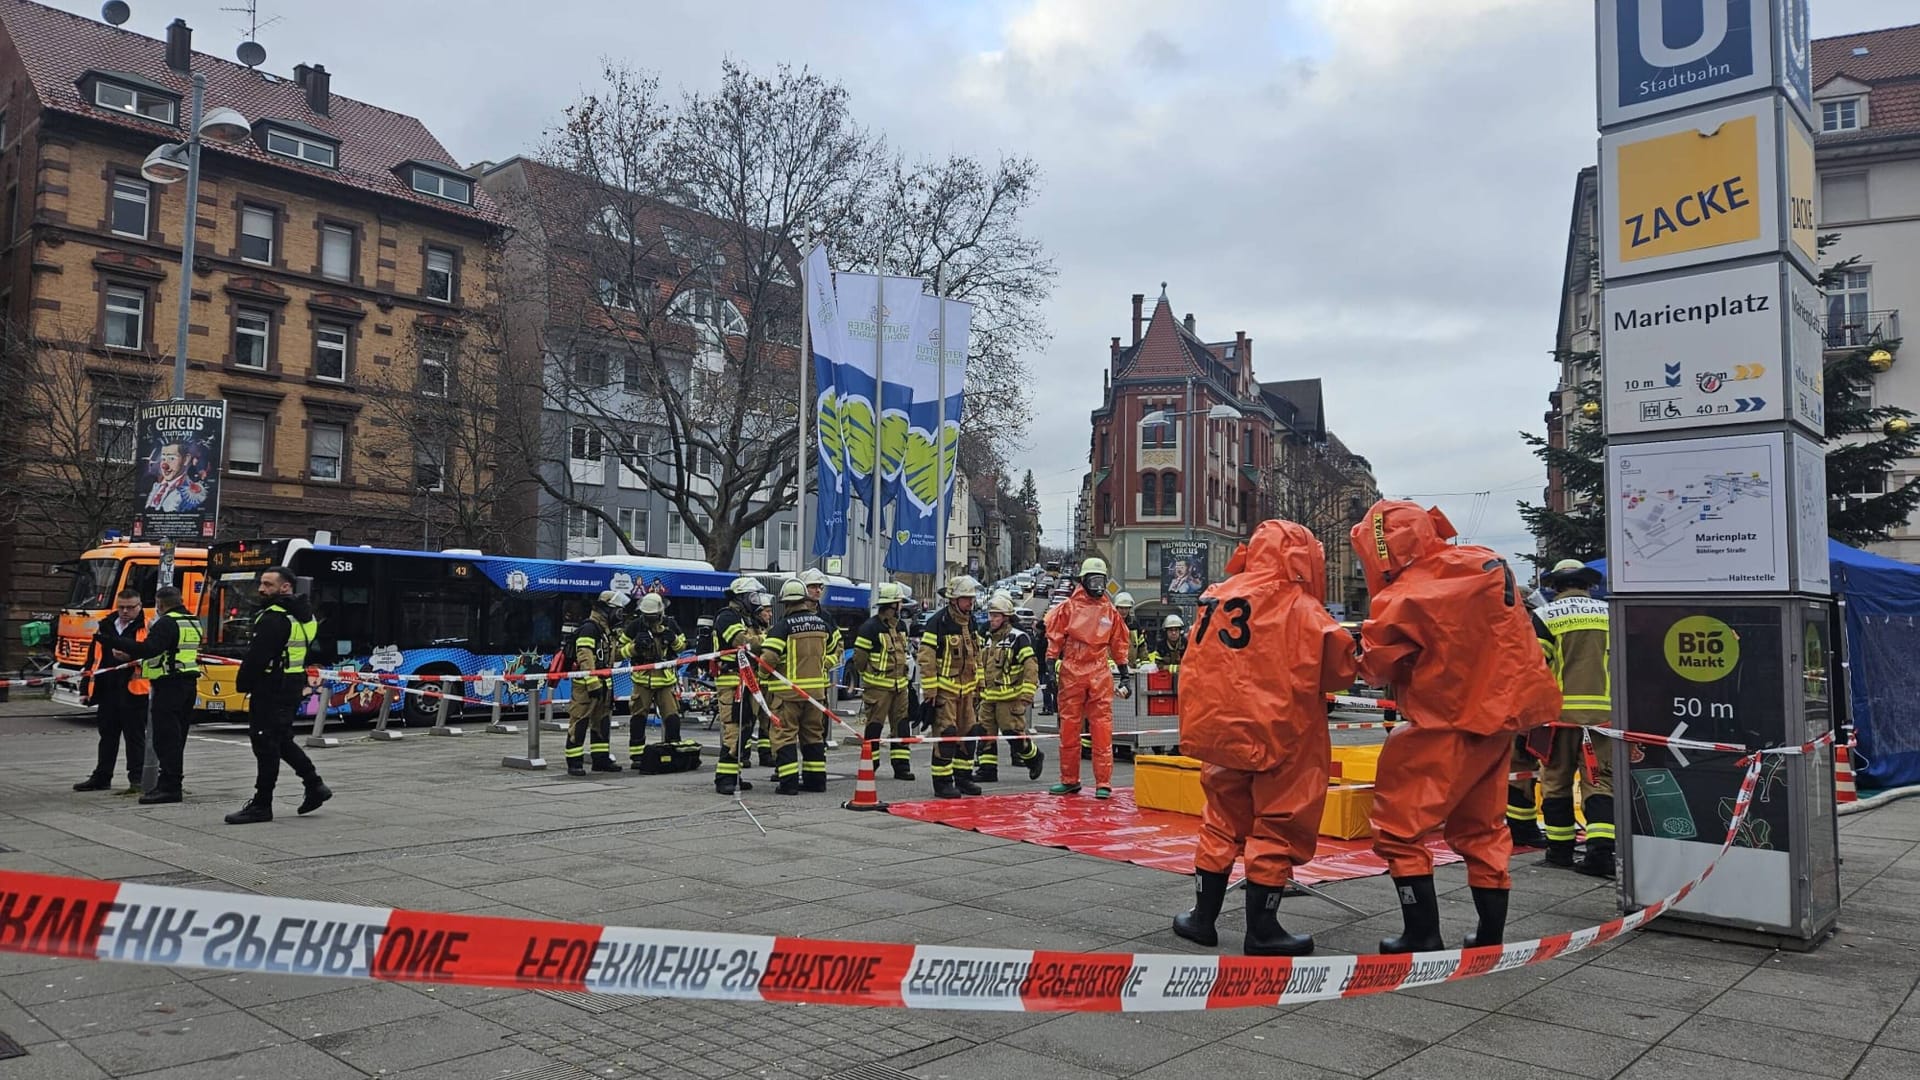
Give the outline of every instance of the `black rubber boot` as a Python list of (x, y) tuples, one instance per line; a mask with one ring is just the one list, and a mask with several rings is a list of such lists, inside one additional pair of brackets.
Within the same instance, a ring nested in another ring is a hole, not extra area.
[(973, 780), (971, 769), (963, 770), (956, 768), (953, 774), (953, 785), (960, 795), (967, 796), (980, 796), (984, 793)]
[(1504, 927), (1507, 919), (1510, 890), (1478, 887), (1471, 889), (1478, 918), (1477, 928), (1465, 936), (1463, 943), (1464, 948), (1503, 944)]
[(716, 777), (715, 786), (716, 793), (726, 796), (731, 796), (737, 794), (739, 789), (739, 781), (737, 776)]
[(892, 762), (894, 780), (911, 782), (917, 779), (908, 760), (896, 760)]
[(1288, 933), (1278, 920), (1278, 911), (1285, 887), (1269, 887), (1248, 882), (1245, 888), (1247, 894), (1246, 931), (1243, 946), (1244, 954), (1250, 956), (1306, 956), (1314, 951), (1314, 942), (1310, 935)]
[(113, 782), (111, 778), (90, 777), (79, 783), (72, 785), (72, 789), (76, 792), (105, 791), (113, 789)]
[(153, 805), (179, 803), (183, 801), (182, 791), (167, 789), (157, 789), (141, 796), (138, 800), (139, 805)]
[(1575, 843), (1571, 841), (1548, 841), (1544, 856), (1540, 861), (1540, 865), (1570, 868), (1575, 867)]
[(273, 814), (270, 800), (257, 795), (238, 811), (226, 815), (224, 820), (228, 824), (237, 825), (272, 822)]
[(591, 772), (620, 772), (624, 771), (622, 767), (612, 759), (611, 755), (606, 753), (596, 753), (592, 755)]
[(317, 779), (305, 784), (305, 797), (297, 809), (297, 814), (306, 815), (317, 809), (331, 798), (333, 794), (328, 786)]
[(1439, 915), (1433, 877), (1429, 874), (1417, 877), (1394, 878), (1404, 923), (1403, 935), (1382, 939), (1379, 950), (1383, 954), (1399, 954), (1442, 950), (1444, 946), (1439, 931)]
[(1585, 854), (1573, 868), (1579, 873), (1591, 876), (1612, 878), (1615, 874), (1616, 866), (1614, 840), (1592, 840), (1587, 842)]
[(1045, 753), (1036, 749), (1033, 756), (1025, 762), (1028, 771), (1030, 780), (1037, 780), (1041, 778), (1045, 761)]
[(1195, 900), (1193, 908), (1173, 918), (1173, 931), (1178, 937), (1209, 947), (1218, 945), (1218, 938), (1215, 923), (1223, 905), (1228, 885), (1228, 874), (1195, 870)]
[(997, 783), (999, 779), (997, 765), (989, 766), (978, 766), (974, 771), (972, 778), (976, 783)]
[(957, 799), (962, 797), (952, 778), (935, 777), (933, 781), (934, 793), (937, 799)]
[(567, 775), (575, 777), (586, 777), (588, 773), (585, 763), (578, 759), (570, 759), (567, 764)]
[(775, 788), (774, 793), (781, 796), (798, 796), (801, 792), (801, 787), (799, 777), (791, 777), (781, 778)]

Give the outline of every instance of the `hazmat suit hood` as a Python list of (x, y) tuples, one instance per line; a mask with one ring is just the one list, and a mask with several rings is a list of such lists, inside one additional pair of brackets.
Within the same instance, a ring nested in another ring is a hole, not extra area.
[(1373, 505), (1362, 520), (1351, 529), (1350, 540), (1364, 573), (1370, 595), (1377, 595), (1402, 572), (1422, 557), (1447, 547), (1447, 541), (1457, 536), (1457, 531), (1439, 508), (1424, 508), (1413, 502), (1394, 500), (1381, 500)]
[(1269, 520), (1259, 525), (1245, 550), (1242, 571), (1260, 577), (1275, 577), (1298, 585), (1317, 601), (1324, 601), (1326, 577), (1324, 546), (1306, 527), (1296, 522), (1281, 520)]

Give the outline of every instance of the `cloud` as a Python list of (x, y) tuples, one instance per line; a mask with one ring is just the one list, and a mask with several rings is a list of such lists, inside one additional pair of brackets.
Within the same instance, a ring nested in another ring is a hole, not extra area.
[[(1172, 301), (1216, 341), (1247, 330), (1261, 378), (1323, 377), (1330, 422), (1394, 494), (1429, 495), (1506, 551), (1525, 546), (1513, 499), (1538, 496), (1542, 471), (1513, 433), (1539, 427), (1556, 371), (1550, 359), (1574, 173), (1594, 159), (1592, 5), (1565, 0), (1187, 0), (836, 0), (832, 4), (663, 2), (613, 5), (593, 0), (467, 0), (451, 18), (445, 5), (371, 0), (278, 5), (285, 19), (262, 33), (275, 72), (301, 61), (326, 63), (337, 91), (422, 117), (461, 160), (497, 159), (532, 148), (608, 55), (659, 71), (668, 86), (711, 87), (725, 55), (759, 67), (792, 61), (845, 81), (860, 116), (908, 154), (1031, 154), (1046, 169), (1046, 186), (1031, 223), (1057, 259), (1061, 276), (1048, 309), (1053, 343), (1031, 361), (1037, 421), (1027, 456), (1042, 492), (1049, 540), (1065, 541), (1111, 336), (1128, 334), (1128, 296), (1168, 282)], [(202, 50), (227, 56), (239, 38), (230, 0), (135, 5), (134, 28), (158, 37), (174, 13), (190, 20)], [(1814, 32), (1828, 35), (1913, 21), (1913, 0), (1820, 0)], [(60, 6), (93, 18), (95, 0), (59, 0)]]

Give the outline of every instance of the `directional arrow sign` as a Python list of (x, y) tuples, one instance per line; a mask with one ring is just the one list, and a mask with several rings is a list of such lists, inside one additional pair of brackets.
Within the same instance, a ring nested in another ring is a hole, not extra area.
[(1742, 413), (1758, 411), (1764, 408), (1766, 403), (1762, 398), (1756, 397), (1752, 398), (1737, 398), (1735, 412)]
[[(1672, 744), (1668, 744), (1667, 749), (1670, 754), (1680, 766), (1684, 768), (1690, 766), (1690, 761), (1681, 751), (1678, 747)], [(1678, 740), (1682, 738), (1688, 726), (1687, 722), (1683, 720), (1677, 724), (1671, 734), (1672, 739)]]

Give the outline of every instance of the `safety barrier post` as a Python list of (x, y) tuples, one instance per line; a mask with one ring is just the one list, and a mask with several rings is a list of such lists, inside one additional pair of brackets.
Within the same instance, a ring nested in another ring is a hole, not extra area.
[(448, 722), (453, 691), (448, 687), (461, 685), (458, 681), (444, 678), (439, 681), (440, 693), (435, 723), (428, 733), (433, 736), (464, 736), (464, 731), (458, 727), (450, 726)]
[(1846, 742), (1836, 742), (1833, 748), (1835, 775), (1835, 802), (1838, 806), (1858, 802), (1857, 786), (1851, 763), (1853, 741), (1850, 735)]
[(545, 717), (541, 722), (541, 726), (548, 731), (564, 732), (568, 730), (568, 721), (556, 719), (558, 708), (557, 694), (558, 682), (546, 685), (546, 693), (544, 697)]
[(312, 732), (303, 740), (303, 745), (308, 748), (327, 748), (340, 746), (340, 739), (325, 734), (324, 727), (327, 717), (326, 696), (324, 685), (307, 695), (307, 699), (314, 701), (314, 720)]
[(861, 757), (856, 782), (854, 799), (842, 803), (843, 808), (856, 811), (887, 811), (890, 805), (878, 798), (875, 774), (875, 741), (863, 739), (861, 743)]
[(547, 767), (540, 746), (540, 733), (543, 723), (540, 718), (540, 710), (544, 707), (551, 710), (551, 701), (542, 702), (542, 692), (546, 685), (545, 676), (538, 676), (529, 681), (528, 702), (527, 743), (524, 756), (508, 755), (502, 758), (502, 767), (529, 770), (543, 770)]
[(515, 725), (502, 722), (502, 713), (504, 701), (507, 691), (507, 685), (504, 679), (494, 682), (490, 717), (490, 721), (485, 730), (489, 733), (518, 734), (520, 729)]
[(383, 686), (378, 720), (374, 729), (369, 734), (369, 738), (379, 741), (397, 741), (405, 736), (402, 731), (389, 729), (388, 725), (395, 698), (395, 686), (389, 683)]

